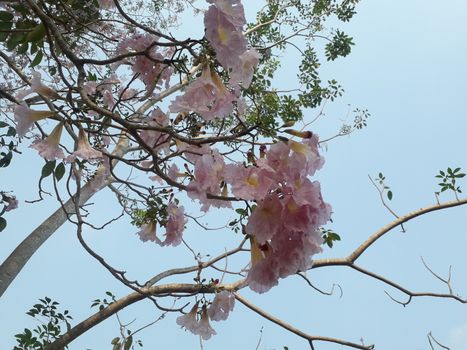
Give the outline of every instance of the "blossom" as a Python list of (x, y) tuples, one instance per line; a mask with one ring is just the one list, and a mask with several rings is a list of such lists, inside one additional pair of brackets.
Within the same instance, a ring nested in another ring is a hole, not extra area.
[(277, 262), (270, 253), (271, 247), (267, 244), (261, 246), (253, 236), (250, 240), (251, 242), (251, 265), (246, 281), (251, 289), (259, 293), (263, 293), (267, 291), (278, 284), (279, 275), (277, 267)]
[(7, 204), (5, 208), (6, 213), (7, 212), (18, 208), (18, 200), (14, 197), (7, 196), (3, 195), (3, 199)]
[(33, 123), (51, 116), (55, 115), (55, 112), (51, 111), (38, 111), (30, 109), (26, 105), (20, 104), (15, 107), (14, 112), (14, 117), (17, 123), (16, 129), (18, 136), (22, 137), (25, 136), (26, 132), (32, 127)]
[(254, 49), (251, 49), (246, 51), (240, 55), (236, 65), (232, 67), (232, 72), (230, 80), (230, 84), (239, 83), (245, 88), (248, 88), (250, 85), (253, 77), (254, 71), (259, 61), (260, 55), (258, 51)]
[(180, 316), (176, 319), (176, 323), (181, 326), (193, 333), (198, 335), (197, 330), (198, 332), (199, 323), (197, 319), (198, 307), (198, 302), (196, 302), (192, 309), (191, 308), (190, 312), (184, 315)]
[(281, 218), (283, 205), (275, 193), (270, 195), (266, 196), (264, 200), (260, 202), (249, 218), (248, 222), (245, 229), (248, 234), (255, 236), (260, 244), (262, 244), (273, 237), (282, 227), (282, 222)]
[(243, 5), (242, 5), (240, 0), (207, 0), (207, 2), (215, 5), (218, 10), (222, 11), (224, 15), (228, 17), (230, 22), (238, 29), (241, 30), (246, 23), (246, 18), (245, 18)]
[(123, 61), (131, 64), (133, 73), (138, 75), (139, 79), (144, 83), (148, 92), (152, 92), (156, 86), (161, 85), (165, 80), (165, 88), (169, 86), (170, 79), (173, 73), (173, 68), (166, 64), (161, 63), (168, 57), (172, 57), (175, 49), (172, 47), (167, 48), (163, 51), (159, 51), (160, 47), (156, 45), (159, 38), (158, 36), (148, 33), (144, 34), (136, 34), (120, 41), (117, 48), (117, 54), (123, 54), (131, 52), (141, 52), (147, 50), (146, 55), (139, 55), (133, 58), (129, 58)]
[(88, 160), (103, 159), (103, 153), (92, 148), (88, 141), (87, 134), (80, 128), (79, 132), (76, 151), (74, 152), (66, 158), (66, 161), (70, 163), (74, 161), (78, 157), (84, 160)]
[(227, 197), (227, 186), (221, 186), (224, 179), (225, 173), (225, 164), (223, 158), (216, 149), (209, 154), (203, 154), (195, 161), (194, 179), (190, 181), (187, 187), (188, 192), (187, 193), (190, 198), (199, 200), (203, 204), (201, 210), (207, 212), (210, 206), (231, 208), (231, 204), (230, 201), (218, 199), (212, 199), (208, 198), (208, 194), (218, 196)]
[(155, 221), (150, 221), (150, 222), (141, 226), (141, 230), (137, 232), (138, 237), (139, 236), (140, 240), (144, 242), (149, 241), (157, 242), (159, 240), (156, 235), (156, 228), (157, 226)]
[(207, 340), (211, 338), (212, 336), (217, 334), (216, 332), (211, 326), (209, 322), (209, 319), (207, 311), (206, 306), (204, 306), (202, 312), (201, 318), (197, 328), (195, 334), (200, 335), (203, 340)]
[(59, 145), (62, 132), (63, 128), (63, 123), (59, 123), (53, 130), (50, 134), (46, 139), (37, 139), (29, 146), (38, 151), (39, 155), (48, 161), (59, 159), (63, 159), (64, 155), (63, 151)]
[(231, 292), (225, 291), (221, 291), (215, 295), (215, 297), (212, 303), (207, 312), (211, 320), (215, 321), (226, 320), (230, 312), (234, 309), (235, 298)]
[(233, 110), (233, 102), (237, 100), (236, 95), (228, 90), (224, 85), (215, 71), (211, 71), (209, 67), (205, 67), (200, 77), (191, 82), (186, 89), (184, 94), (176, 97), (176, 98), (169, 107), (170, 111), (174, 113), (183, 112), (195, 112), (207, 121), (228, 116)]
[(41, 75), (38, 71), (33, 71), (32, 74), (33, 77), (31, 81), (31, 87), (33, 91), (45, 97), (50, 98), (58, 98), (59, 96), (55, 90), (45, 85), (41, 82)]
[(266, 195), (273, 184), (273, 178), (272, 180), (273, 173), (265, 169), (254, 167), (246, 167), (242, 164), (228, 164), (226, 167), (226, 173), (225, 180), (232, 185), (232, 193), (238, 198), (246, 200), (262, 200)]
[(113, 0), (98, 0), (99, 7), (103, 9), (109, 9), (115, 7), (115, 4)]
[(308, 232), (298, 231), (289, 232), (287, 235), (278, 235), (275, 240), (271, 240), (271, 248), (274, 253), (270, 255), (277, 263), (275, 266), (276, 272), (281, 279), (300, 271), (304, 271), (310, 267), (312, 262), (311, 256), (322, 251), (320, 246), (323, 241), (320, 232), (317, 230), (312, 230)]
[[(233, 7), (229, 7), (226, 1), (212, 1), (213, 5), (210, 6), (204, 17), (204, 22), (206, 30), (205, 35), (215, 50), (217, 59), (222, 66), (227, 69), (232, 68), (237, 66), (239, 58), (246, 50), (246, 46), (247, 42), (242, 32), (242, 28), (245, 23), (245, 19), (243, 13), (243, 7), (240, 3)], [(239, 3), (239, 1), (234, 2)]]
[(173, 201), (168, 206), (167, 210), (168, 214), (168, 219), (166, 227), (166, 236), (165, 240), (161, 244), (162, 246), (169, 245), (176, 246), (180, 244), (182, 240), (182, 236), (187, 220), (184, 216), (184, 207), (182, 206), (178, 207)]
[[(170, 135), (157, 130), (143, 129), (140, 133), (140, 137), (145, 143), (156, 150), (161, 149), (168, 153), (170, 145)], [(169, 120), (166, 114), (162, 112), (159, 108), (157, 108), (151, 112), (151, 115), (146, 125), (156, 128), (163, 128), (169, 126)]]

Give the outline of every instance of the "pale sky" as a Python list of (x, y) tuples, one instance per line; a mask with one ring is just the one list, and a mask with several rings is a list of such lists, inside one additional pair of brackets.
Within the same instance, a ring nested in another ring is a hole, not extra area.
[[(367, 177), (383, 172), (394, 194), (391, 207), (400, 215), (436, 202), (434, 192), (438, 190), (435, 175), (449, 166), (467, 170), (465, 151), (467, 146), (465, 93), (467, 45), (467, 3), (463, 1), (380, 0), (363, 2), (357, 9), (357, 15), (344, 28), (354, 39), (355, 45), (350, 56), (322, 66), (324, 78), (337, 78), (346, 91), (342, 99), (325, 107), (326, 115), (311, 128), (324, 139), (333, 135), (348, 118), (348, 111), (356, 107), (369, 109), (371, 115), (366, 128), (350, 136), (337, 139), (327, 144), (326, 163), (317, 176), (322, 184), (323, 197), (333, 206), (333, 223), (327, 226), (340, 234), (343, 241), (315, 258), (345, 256), (372, 233), (393, 219), (381, 204), (377, 193)], [(467, 348), (467, 320), (465, 306), (451, 300), (423, 298), (415, 299), (405, 308), (389, 299), (384, 292), (388, 291), (395, 298), (406, 300), (405, 296), (383, 284), (343, 267), (311, 270), (307, 275), (319, 288), (328, 289), (334, 283), (340, 284), (344, 295), (323, 296), (306, 286), (300, 278), (292, 276), (263, 296), (244, 289), (241, 294), (272, 314), (310, 334), (335, 337), (355, 342), (375, 343), (378, 350), (408, 349), (415, 350), (430, 349), (426, 334), (431, 331), (439, 341), (455, 350)], [(25, 327), (33, 328), (37, 325), (25, 312), (38, 300), (46, 295), (58, 301), (74, 315), (73, 326), (91, 314), (90, 304), (93, 299), (102, 298), (108, 289), (121, 298), (129, 292), (83, 250), (77, 241), (73, 226), (67, 224), (37, 252), (0, 300), (0, 348), (11, 349), (15, 343), (13, 336)], [(434, 271), (446, 277), (449, 266), (453, 267), (452, 285), (455, 293), (467, 297), (467, 269), (465, 250), (467, 243), (467, 208), (461, 207), (426, 215), (405, 225), (406, 234), (396, 229), (384, 237), (361, 257), (360, 265), (393, 280), (414, 291), (445, 293), (448, 289), (428, 273), (420, 259), (421, 255)], [(134, 234), (137, 230), (125, 219), (103, 231), (85, 233), (86, 240), (117, 268), (125, 269), (134, 278), (146, 279), (166, 268), (191, 265), (192, 261), (186, 251), (143, 244)], [(15, 191), (21, 207), (7, 215), (9, 227), (0, 234), (1, 260), (58, 205), (52, 199), (30, 205), (23, 202), (36, 198), (36, 184), (43, 161), (23, 143), (24, 156), (16, 157), (13, 164), (0, 173), (2, 189)], [(309, 349), (307, 342), (267, 321), (238, 304), (227, 321), (212, 324), (219, 335), (204, 343), (204, 349), (256, 349), (261, 329), (262, 337), (258, 350)], [(146, 349), (199, 348), (199, 339), (175, 325), (175, 315), (168, 315), (164, 320), (139, 334)], [(207, 232), (192, 226), (185, 238), (201, 251), (221, 252), (239, 240), (229, 232)], [(112, 317), (71, 344), (70, 349), (108, 349), (112, 338), (118, 335), (118, 324)], [(126, 309), (121, 316), (126, 322), (134, 321), (133, 330), (160, 316), (148, 301)], [(92, 200), (94, 217), (99, 222), (119, 212), (110, 193), (100, 193)], [(293, 59), (285, 57), (283, 71), (276, 78), (287, 86), (289, 67), (295, 68)], [(334, 344), (315, 343), (318, 350), (344, 349)], [(229, 213), (217, 210), (207, 219), (212, 226), (217, 226), (215, 218)], [(453, 196), (446, 192), (440, 200), (452, 200)], [(467, 191), (467, 185), (461, 181), (460, 186)], [(309, 111), (310, 119), (317, 111)]]

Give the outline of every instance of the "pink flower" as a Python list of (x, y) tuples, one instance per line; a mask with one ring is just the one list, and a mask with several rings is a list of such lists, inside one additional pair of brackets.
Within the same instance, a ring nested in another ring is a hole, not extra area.
[(260, 244), (264, 244), (268, 240), (278, 233), (282, 226), (282, 222), (281, 218), (282, 214), (282, 204), (275, 193), (270, 195), (266, 196), (264, 200), (260, 202), (249, 218), (245, 229), (248, 234), (254, 235)]
[(187, 186), (188, 191), (187, 193), (190, 198), (199, 200), (203, 204), (201, 210), (207, 212), (210, 206), (231, 208), (231, 204), (230, 201), (218, 199), (212, 199), (208, 198), (207, 194), (227, 197), (227, 186), (220, 187), (224, 178), (225, 172), (225, 164), (223, 158), (216, 149), (209, 154), (205, 154), (201, 156), (196, 160), (194, 173), (195, 177)]
[(32, 74), (33, 77), (31, 81), (31, 87), (33, 91), (45, 97), (50, 98), (58, 98), (59, 96), (55, 90), (45, 85), (41, 82), (41, 75), (39, 72), (33, 71)]
[[(242, 5), (236, 0), (235, 11), (229, 11), (227, 1), (211, 1), (215, 4), (210, 6), (204, 17), (204, 22), (206, 30), (205, 35), (215, 50), (217, 59), (223, 67), (227, 69), (236, 67), (240, 56), (246, 51), (246, 40), (242, 32), (242, 28), (245, 22)], [(227, 9), (227, 12), (222, 11)]]
[(184, 207), (182, 206), (178, 207), (173, 201), (168, 206), (167, 210), (168, 214), (168, 219), (166, 227), (166, 236), (165, 240), (161, 244), (162, 246), (169, 245), (176, 246), (180, 244), (182, 240), (182, 235), (185, 228), (186, 221), (184, 214)]
[(32, 148), (37, 150), (40, 156), (49, 161), (57, 159), (63, 159), (64, 155), (63, 151), (59, 145), (62, 132), (63, 128), (63, 124), (59, 123), (53, 130), (50, 134), (46, 139), (37, 139), (29, 146)]
[(207, 2), (215, 5), (218, 10), (222, 11), (224, 15), (228, 17), (230, 22), (238, 29), (241, 30), (246, 23), (246, 19), (245, 18), (243, 5), (242, 5), (240, 0), (207, 0)]
[(131, 64), (133, 73), (139, 75), (139, 79), (145, 84), (147, 91), (152, 91), (156, 86), (160, 86), (165, 80), (165, 88), (169, 86), (170, 79), (173, 73), (173, 68), (168, 65), (160, 63), (159, 62), (171, 57), (174, 52), (174, 48), (167, 48), (159, 53), (159, 46), (155, 44), (160, 40), (158, 36), (151, 34), (136, 34), (121, 41), (117, 48), (117, 54), (123, 54), (131, 52), (140, 52), (148, 49), (147, 56), (141, 55), (124, 60)]
[[(170, 145), (170, 135), (156, 130), (143, 129), (140, 133), (142, 140), (148, 145), (153, 148), (157, 150), (161, 149), (168, 153)], [(155, 108), (152, 112), (147, 125), (160, 128), (163, 128), (169, 125), (169, 120), (166, 114), (162, 112), (159, 108)]]
[(191, 83), (187, 87), (184, 94), (176, 97), (176, 98), (169, 107), (170, 111), (174, 113), (183, 112), (195, 112), (207, 121), (228, 116), (233, 110), (233, 102), (237, 100), (236, 95), (228, 90), (223, 84), (216, 72), (211, 72), (210, 67), (205, 67), (201, 76), (196, 79)]
[(3, 199), (7, 204), (5, 211), (8, 212), (10, 211), (18, 208), (18, 200), (14, 197), (3, 195)]
[(306, 271), (311, 265), (312, 261), (311, 256), (322, 251), (320, 246), (323, 242), (321, 235), (318, 231), (312, 231), (308, 233), (296, 231), (292, 231), (285, 235), (277, 236), (276, 239), (271, 241), (272, 253), (270, 257), (276, 262), (275, 267), (275, 272), (278, 276), (278, 278), (283, 278), (301, 271)]
[(211, 338), (212, 336), (217, 334), (216, 332), (211, 326), (209, 322), (209, 319), (207, 311), (206, 306), (204, 306), (202, 312), (201, 319), (196, 330), (196, 334), (200, 335), (203, 340), (207, 340)]
[(238, 198), (246, 200), (262, 200), (266, 195), (273, 184), (273, 174), (264, 169), (253, 167), (246, 167), (242, 164), (228, 164), (226, 167), (226, 171), (225, 180), (232, 185), (232, 193)]
[(225, 291), (221, 291), (215, 295), (215, 297), (212, 303), (207, 312), (211, 320), (215, 321), (226, 320), (230, 312), (234, 309), (235, 298), (231, 292)]
[(94, 95), (96, 93), (97, 89), (97, 83), (94, 81), (88, 81), (90, 82), (86, 82), (83, 86), (83, 89), (86, 94), (90, 96)]
[(270, 248), (268, 245), (260, 246), (255, 239), (251, 239), (251, 244), (252, 263), (246, 280), (250, 289), (259, 293), (263, 293), (267, 291), (278, 284), (279, 275), (278, 270), (277, 261), (273, 258), (269, 252)]
[(250, 49), (241, 54), (237, 63), (232, 69), (232, 72), (230, 80), (230, 84), (240, 83), (244, 88), (248, 88), (250, 86), (253, 76), (254, 72), (259, 61), (260, 55), (255, 49)]
[(157, 226), (155, 220), (141, 226), (141, 230), (136, 233), (139, 237), (141, 241), (145, 242), (147, 241), (160, 242), (156, 235), (156, 228)]
[(176, 323), (187, 330), (195, 334), (199, 334), (196, 332), (198, 331), (199, 323), (197, 319), (198, 307), (198, 302), (196, 302), (192, 309), (191, 308), (190, 312), (184, 315), (180, 316), (176, 319)]
[(24, 105), (17, 105), (14, 110), (14, 117), (17, 123), (16, 130), (19, 137), (23, 137), (26, 133), (33, 125), (33, 123), (38, 121), (55, 115), (55, 112), (49, 111), (36, 111), (31, 109)]
[(84, 160), (94, 160), (103, 159), (103, 153), (92, 148), (88, 141), (87, 135), (84, 130), (80, 129), (78, 138), (77, 147), (76, 151), (74, 152), (65, 159), (69, 163), (73, 162), (77, 157), (81, 158)]
[(113, 0), (98, 0), (99, 7), (103, 9), (109, 9), (115, 7), (115, 4)]

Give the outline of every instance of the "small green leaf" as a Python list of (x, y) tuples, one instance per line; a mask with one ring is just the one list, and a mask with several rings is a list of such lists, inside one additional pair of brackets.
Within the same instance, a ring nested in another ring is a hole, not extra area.
[(54, 173), (57, 180), (58, 181), (60, 181), (63, 177), (65, 173), (65, 166), (63, 162), (61, 163), (59, 163), (55, 169), (55, 171)]
[(41, 40), (46, 34), (45, 27), (41, 22), (40, 24), (33, 28), (34, 29), (30, 32), (28, 34), (26, 37), (26, 41), (29, 42), (37, 42)]
[(393, 195), (392, 191), (388, 191), (387, 194), (388, 199), (391, 200), (392, 200), (393, 196)]
[(9, 126), (10, 125), (2, 121), (0, 121), (0, 128), (1, 128)]
[(43, 55), (42, 51), (38, 51), (38, 52), (33, 60), (30, 65), (32, 67), (34, 67), (41, 63), (43, 56)]
[(10, 126), (8, 129), (6, 136), (15, 136), (16, 134), (16, 130), (15, 128)]
[(14, 17), (12, 13), (5, 11), (0, 11), (0, 21), (5, 22), (10, 22), (13, 18)]
[(55, 168), (55, 164), (56, 162), (54, 159), (53, 161), (49, 161), (43, 166), (41, 174), (42, 178), (45, 178), (52, 174)]
[(0, 217), (0, 232), (4, 230), (5, 229), (7, 225), (7, 221), (2, 217)]

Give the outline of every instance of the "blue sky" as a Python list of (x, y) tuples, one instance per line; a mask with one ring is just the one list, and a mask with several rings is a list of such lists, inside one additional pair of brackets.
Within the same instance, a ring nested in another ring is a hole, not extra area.
[[(374, 231), (391, 221), (392, 217), (383, 207), (367, 176), (383, 172), (394, 194), (391, 207), (400, 214), (435, 203), (436, 173), (449, 166), (467, 168), (465, 150), (467, 145), (465, 92), (467, 45), (467, 4), (462, 1), (383, 1), (363, 2), (357, 9), (358, 14), (344, 27), (356, 44), (350, 56), (322, 67), (324, 76), (337, 79), (347, 91), (338, 102), (325, 106), (326, 115), (312, 127), (324, 139), (336, 133), (353, 107), (367, 108), (371, 114), (368, 127), (354, 134), (331, 141), (324, 153), (327, 163), (317, 176), (321, 182), (324, 197), (334, 208), (333, 224), (328, 225), (342, 236), (342, 241), (318, 257), (338, 257), (346, 255)], [(419, 298), (404, 308), (390, 300), (383, 291), (405, 301), (404, 296), (390, 288), (346, 268), (338, 267), (310, 271), (307, 276), (323, 290), (337, 282), (343, 289), (343, 296), (322, 296), (306, 286), (300, 278), (291, 277), (263, 296), (244, 290), (242, 295), (274, 315), (311, 334), (337, 337), (356, 342), (375, 343), (378, 350), (403, 349), (418, 350), (430, 348), (425, 334), (432, 331), (436, 338), (454, 350), (467, 348), (467, 319), (464, 306), (450, 300)], [(13, 334), (36, 324), (23, 313), (41, 297), (48, 295), (69, 309), (77, 322), (90, 315), (91, 300), (102, 297), (108, 289), (119, 297), (129, 293), (79, 246), (72, 225), (66, 225), (39, 250), (0, 300), (0, 348), (13, 348)], [(467, 238), (466, 207), (426, 215), (407, 224), (405, 234), (396, 228), (361, 257), (360, 265), (388, 277), (414, 291), (447, 292), (446, 288), (425, 270), (419, 257), (424, 257), (434, 270), (445, 276), (449, 266), (453, 266), (453, 286), (455, 293), (467, 296), (465, 249)], [(166, 268), (177, 266), (192, 265), (192, 260), (187, 252), (169, 248), (164, 249), (141, 243), (133, 233), (137, 230), (124, 220), (105, 231), (85, 232), (87, 241), (116, 267), (126, 269), (132, 277), (144, 279)], [(307, 343), (254, 314), (238, 303), (228, 321), (214, 324), (219, 335), (204, 344), (204, 349), (255, 349), (262, 329), (261, 349), (308, 349)], [(36, 204), (20, 203), (20, 208), (8, 214), (9, 228), (0, 234), (1, 260), (58, 205), (50, 199)], [(23, 144), (24, 157), (16, 157), (14, 164), (0, 173), (1, 188), (14, 190), (21, 201), (35, 198), (36, 182), (42, 161)], [(199, 339), (175, 326), (175, 315), (169, 315), (157, 325), (140, 333), (146, 348), (199, 348)], [(228, 232), (206, 232), (192, 226), (185, 238), (201, 251), (221, 252), (239, 240)], [(116, 319), (109, 319), (72, 344), (71, 349), (109, 349), (111, 339), (119, 334)], [(159, 313), (146, 301), (122, 312), (122, 319), (133, 322), (136, 328), (158, 317)], [(119, 212), (110, 193), (102, 192), (92, 200), (94, 217), (99, 223)], [(295, 67), (293, 58), (286, 57), (277, 81), (290, 85), (288, 70)], [(216, 217), (229, 216), (228, 212), (217, 211), (205, 219), (216, 226)], [(318, 344), (317, 350), (340, 349), (337, 345)], [(441, 200), (453, 200), (453, 195), (443, 194)], [(309, 110), (310, 119), (317, 113)]]

